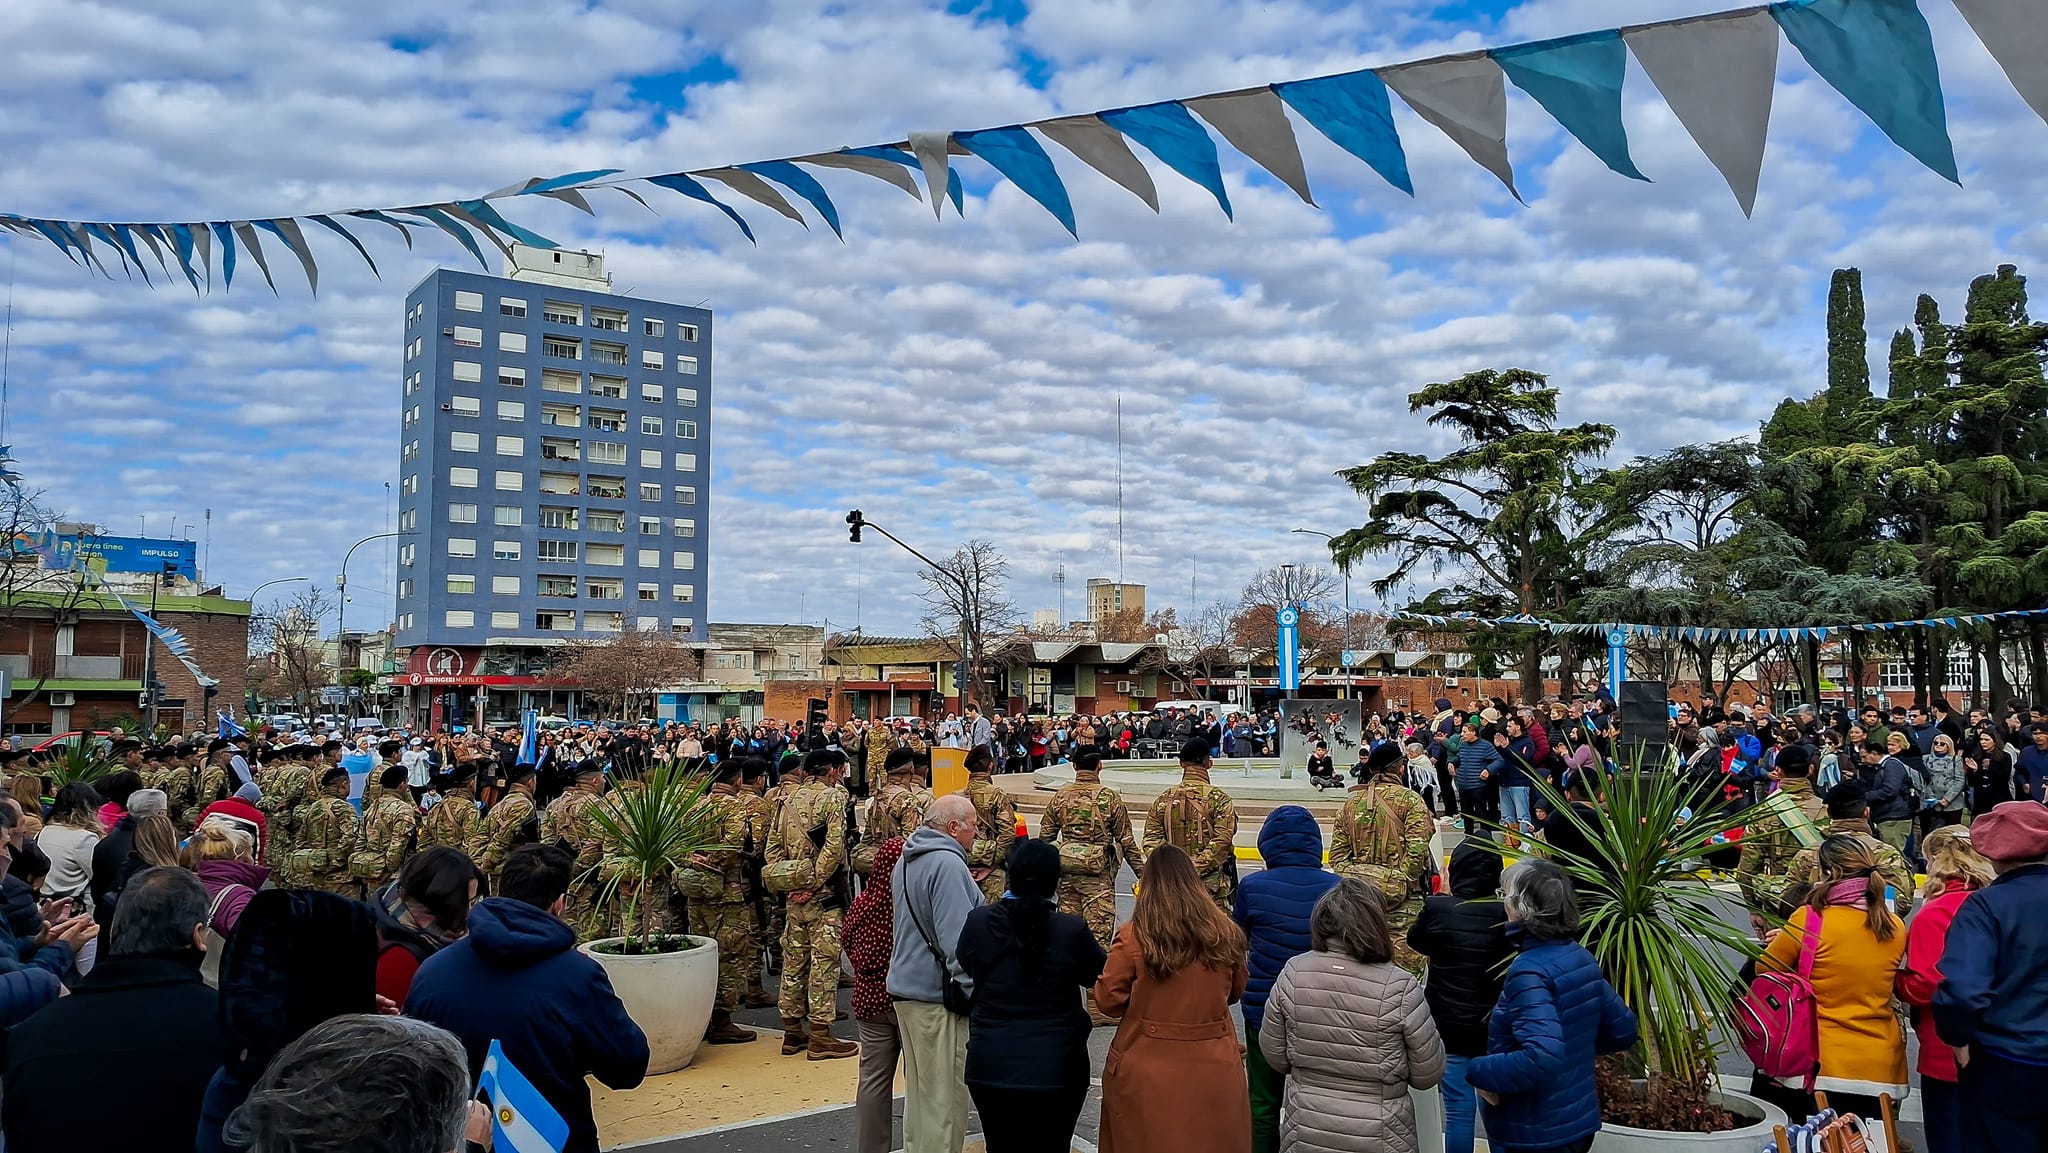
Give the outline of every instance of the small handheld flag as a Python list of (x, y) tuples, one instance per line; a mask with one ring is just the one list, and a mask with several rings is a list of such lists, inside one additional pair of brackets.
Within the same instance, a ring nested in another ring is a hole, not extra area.
[(569, 1138), (569, 1124), (533, 1085), (506, 1059), (499, 1041), (493, 1039), (479, 1079), (479, 1091), (488, 1098), (492, 1109), (493, 1149), (510, 1153), (560, 1153)]
[(534, 709), (526, 709), (523, 715), (523, 734), (518, 756), (518, 764), (537, 765), (539, 760), (538, 739), (538, 711)]
[(226, 711), (218, 711), (218, 738), (223, 740), (246, 736), (246, 730), (234, 721)]

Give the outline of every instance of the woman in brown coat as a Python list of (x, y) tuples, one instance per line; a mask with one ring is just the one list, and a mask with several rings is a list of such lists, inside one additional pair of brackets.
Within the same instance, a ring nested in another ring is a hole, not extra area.
[(1153, 851), (1145, 865), (1132, 921), (1120, 927), (1094, 995), (1100, 1011), (1122, 1019), (1103, 1068), (1103, 1103), (1099, 1134), (1102, 1153), (1241, 1153), (1250, 1147), (1249, 1097), (1230, 1005), (1241, 998), (1247, 981), (1244, 935), (1213, 901), (1186, 852), (1168, 844)]

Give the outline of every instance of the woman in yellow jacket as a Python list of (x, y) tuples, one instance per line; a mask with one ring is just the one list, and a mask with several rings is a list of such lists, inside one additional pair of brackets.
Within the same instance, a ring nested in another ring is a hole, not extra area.
[[(1880, 1092), (1902, 1101), (1908, 1093), (1907, 1048), (1900, 1020), (1893, 1008), (1893, 983), (1908, 941), (1903, 923), (1892, 914), (1875, 853), (1860, 836), (1832, 836), (1822, 843), (1817, 854), (1821, 877), (1758, 962), (1761, 970), (1795, 972), (1805, 935), (1818, 925), (1818, 943), (1811, 972), (1818, 1013), (1819, 1066), (1813, 1087), (1827, 1093), (1831, 1108), (1876, 1117)], [(1781, 1106), (1796, 1119), (1812, 1114), (1814, 1104), (1801, 1076), (1773, 1083), (1758, 1076), (1751, 1092)]]

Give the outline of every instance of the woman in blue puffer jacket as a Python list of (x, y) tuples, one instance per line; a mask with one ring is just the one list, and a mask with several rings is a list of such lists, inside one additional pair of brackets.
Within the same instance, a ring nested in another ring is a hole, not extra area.
[(1279, 1123), (1284, 1077), (1267, 1066), (1257, 1040), (1264, 1007), (1275, 980), (1290, 959), (1311, 949), (1310, 918), (1317, 901), (1338, 883), (1339, 877), (1324, 868), (1322, 833), (1312, 814), (1302, 806), (1286, 805), (1273, 809), (1260, 830), (1259, 847), (1265, 868), (1243, 878), (1235, 895), (1232, 917), (1247, 935), (1249, 979), (1241, 1002), (1247, 1030), (1246, 1059), (1251, 1108), (1253, 1153), (1274, 1153), (1279, 1144)]
[(1592, 955), (1575, 941), (1579, 919), (1571, 880), (1554, 863), (1532, 860), (1514, 866), (1503, 875), (1508, 937), (1518, 950), (1489, 1023), (1488, 1054), (1469, 1061), (1466, 1079), (1480, 1098), (1490, 1147), (1498, 1153), (1586, 1153), (1601, 1125), (1594, 1075), (1594, 1057), (1632, 1047), (1637, 1041), (1637, 1019), (1605, 979)]

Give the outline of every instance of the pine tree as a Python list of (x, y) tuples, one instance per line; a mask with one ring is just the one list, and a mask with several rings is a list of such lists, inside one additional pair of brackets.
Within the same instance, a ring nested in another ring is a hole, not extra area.
[(1866, 348), (1867, 336), (1860, 269), (1852, 268), (1835, 269), (1831, 281), (1827, 313), (1827, 381), (1825, 410), (1827, 431), (1834, 444), (1847, 444), (1857, 438), (1865, 409), (1872, 397)]

